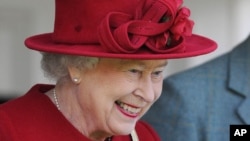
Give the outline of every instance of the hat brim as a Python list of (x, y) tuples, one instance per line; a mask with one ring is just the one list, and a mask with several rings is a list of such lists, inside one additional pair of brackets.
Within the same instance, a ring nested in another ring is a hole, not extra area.
[(173, 53), (155, 53), (146, 48), (142, 48), (137, 51), (136, 53), (130, 54), (123, 54), (106, 52), (99, 44), (73, 44), (75, 45), (69, 44), (62, 44), (53, 42), (52, 37), (52, 33), (45, 33), (47, 34), (42, 34), (33, 36), (26, 39), (25, 41), (25, 45), (29, 48), (37, 51), (55, 53), (73, 55), (85, 56), (98, 57), (113, 58), (136, 59), (168, 59), (183, 58), (196, 56), (209, 53), (213, 51), (217, 48), (217, 45), (214, 41), (202, 36), (194, 34), (192, 36), (186, 37), (185, 37), (184, 41), (186, 42), (184, 43), (185, 47), (186, 48), (184, 52)]

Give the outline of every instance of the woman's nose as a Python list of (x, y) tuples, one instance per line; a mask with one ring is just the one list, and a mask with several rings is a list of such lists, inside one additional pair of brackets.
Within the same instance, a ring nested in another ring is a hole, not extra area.
[(148, 102), (152, 102), (155, 101), (156, 95), (155, 91), (154, 84), (151, 79), (151, 77), (147, 77), (142, 79), (139, 81), (138, 87), (135, 92), (135, 94), (139, 96), (144, 99), (144, 100)]

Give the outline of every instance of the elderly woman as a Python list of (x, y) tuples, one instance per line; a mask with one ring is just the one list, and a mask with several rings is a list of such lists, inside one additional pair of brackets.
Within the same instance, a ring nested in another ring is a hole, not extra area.
[(160, 96), (162, 89), (163, 71), (167, 63), (167, 59), (189, 57), (208, 53), (212, 51), (216, 48), (216, 43), (208, 38), (192, 34), (193, 21), (189, 20), (189, 9), (181, 6), (182, 0), (121, 0), (117, 1), (107, 0), (92, 1), (80, 0), (56, 0), (56, 11), (54, 32), (29, 37), (25, 42), (26, 46), (42, 53), (42, 67), (48, 77), (56, 79), (56, 85), (52, 85), (38, 84), (32, 87), (24, 96), (8, 102), (0, 106), (0, 141), (7, 141), (127, 141), (159, 141), (160, 139), (151, 127), (140, 119)]

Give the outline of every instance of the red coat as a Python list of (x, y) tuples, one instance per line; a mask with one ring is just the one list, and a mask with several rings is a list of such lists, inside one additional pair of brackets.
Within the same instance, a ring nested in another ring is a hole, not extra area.
[[(35, 85), (27, 94), (17, 99), (8, 102), (0, 106), (0, 141), (90, 141), (71, 125), (66, 119), (56, 108), (49, 98), (43, 94), (45, 92), (54, 87), (55, 86), (49, 85)], [(147, 124), (145, 122), (139, 121), (136, 126), (136, 131), (140, 141), (160, 141), (158, 136), (152, 128)], [(131, 141), (130, 136), (129, 135), (125, 136), (117, 136), (113, 137), (112, 141)]]

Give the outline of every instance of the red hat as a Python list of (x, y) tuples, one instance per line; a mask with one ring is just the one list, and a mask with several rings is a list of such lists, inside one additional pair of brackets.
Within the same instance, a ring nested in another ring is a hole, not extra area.
[(44, 52), (97, 57), (121, 58), (136, 59), (158, 59), (179, 58), (195, 56), (211, 52), (216, 49), (217, 45), (213, 40), (198, 35), (192, 34), (192, 30), (194, 23), (192, 20), (188, 19), (190, 15), (189, 9), (185, 7), (181, 7), (182, 3), (182, 0), (56, 0), (56, 10), (54, 28), (54, 32), (33, 36), (26, 39), (25, 43), (28, 48)]

